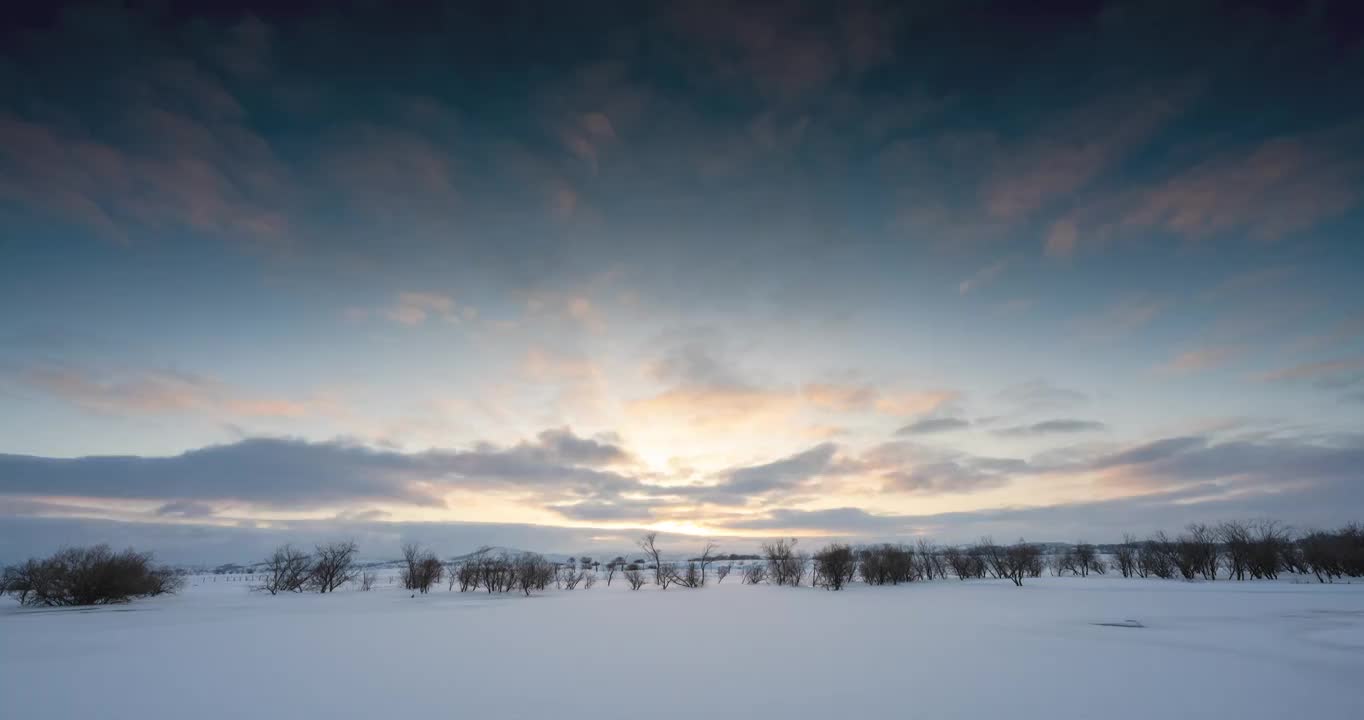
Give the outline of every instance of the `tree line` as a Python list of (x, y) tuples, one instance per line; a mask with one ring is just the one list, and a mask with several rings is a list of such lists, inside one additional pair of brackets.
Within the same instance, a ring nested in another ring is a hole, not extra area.
[[(724, 581), (737, 567), (741, 583), (840, 590), (856, 580), (874, 586), (947, 579), (1006, 579), (1018, 586), (1045, 573), (1080, 576), (1118, 574), (1125, 578), (1271, 580), (1286, 574), (1315, 577), (1321, 583), (1364, 576), (1364, 525), (1353, 523), (1332, 531), (1315, 530), (1297, 534), (1273, 519), (1210, 525), (1194, 523), (1172, 537), (1162, 531), (1140, 540), (1130, 535), (1112, 546), (1079, 543), (1048, 554), (1043, 547), (1023, 540), (1003, 546), (988, 537), (966, 546), (939, 546), (922, 537), (912, 544), (888, 543), (857, 546), (833, 542), (810, 554), (801, 550), (797, 539), (779, 539), (761, 544), (761, 552), (739, 566), (710, 541), (686, 562), (667, 561), (657, 533), (646, 533), (637, 543), (644, 557), (630, 563), (619, 557), (603, 565), (592, 561), (556, 563), (537, 553), (480, 550), (443, 563), (433, 550), (411, 542), (402, 546), (401, 583), (414, 594), (426, 593), (444, 581), (449, 591), (529, 594), (548, 589), (591, 589), (602, 576), (609, 587), (619, 575), (632, 591), (646, 586), (696, 588)], [(105, 604), (176, 592), (184, 585), (183, 576), (167, 566), (154, 566), (151, 554), (100, 546), (62, 549), (52, 556), (7, 567), (0, 575), (0, 595), (13, 595), (21, 604), (56, 606)], [(261, 564), (254, 590), (270, 593), (332, 592), (351, 583), (364, 592), (375, 586), (376, 574), (356, 562), (357, 544), (345, 541), (315, 546), (312, 553), (284, 544)]]

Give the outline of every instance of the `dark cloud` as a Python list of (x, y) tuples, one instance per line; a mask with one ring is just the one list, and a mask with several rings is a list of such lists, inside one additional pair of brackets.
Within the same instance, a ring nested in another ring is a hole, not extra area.
[[(0, 492), (37, 495), (193, 500), (237, 500), (279, 507), (313, 507), (364, 500), (382, 500), (440, 506), (442, 492), (456, 488), (527, 488), (551, 496), (593, 496), (637, 487), (634, 479), (594, 467), (628, 457), (619, 447), (578, 437), (566, 428), (544, 432), (535, 441), (504, 447), (482, 444), (468, 451), (436, 450), (410, 454), (369, 448), (343, 442), (315, 442), (274, 438), (252, 438), (228, 445), (207, 447), (170, 457), (133, 457), (99, 456), (65, 459), (0, 454)], [(171, 513), (198, 506), (170, 504)]]
[(827, 471), (838, 448), (836, 444), (826, 442), (785, 458), (768, 463), (740, 468), (729, 471), (725, 480), (718, 488), (721, 492), (742, 496), (758, 495), (777, 490), (791, 489)]
[(1364, 464), (1364, 436), (1348, 435), (1329, 438), (1236, 438), (1215, 442), (1210, 438), (1194, 436), (1169, 438), (1098, 458), (1091, 464), (1095, 469), (1121, 469), (1118, 483), (1158, 486), (1181, 486), (1207, 481), (1230, 483), (1241, 487), (1286, 488), (1299, 484), (1356, 481)]
[(1353, 519), (1339, 508), (1364, 506), (1364, 484), (1340, 478), (1288, 489), (1230, 493), (1217, 484), (1201, 484), (1177, 490), (1109, 501), (1065, 504), (1033, 508), (1007, 508), (925, 515), (877, 515), (855, 507), (813, 511), (781, 510), (724, 525), (735, 529), (833, 533), (869, 542), (880, 539), (906, 541), (925, 535), (943, 543), (968, 543), (984, 535), (1042, 542), (1118, 542), (1127, 532), (1143, 538), (1159, 529), (1175, 533), (1191, 522), (1213, 523), (1269, 516), (1290, 523), (1299, 529), (1336, 527)]
[(185, 500), (177, 500), (165, 504), (156, 510), (156, 515), (165, 517), (166, 516), (190, 518), (202, 518), (209, 517), (215, 514), (215, 509), (211, 504)]
[(1110, 467), (1149, 463), (1165, 459), (1192, 449), (1207, 446), (1207, 439), (1199, 436), (1185, 436), (1161, 439), (1100, 457), (1093, 461), (1092, 466), (1100, 469)]
[(900, 428), (894, 433), (898, 436), (929, 434), (953, 431), (970, 427), (971, 423), (964, 419), (949, 417), (942, 417), (938, 418), (926, 418), (915, 421)]
[(1030, 424), (998, 429), (993, 433), (1003, 436), (1019, 437), (1106, 431), (1107, 425), (1103, 422), (1075, 419), (1054, 419)]

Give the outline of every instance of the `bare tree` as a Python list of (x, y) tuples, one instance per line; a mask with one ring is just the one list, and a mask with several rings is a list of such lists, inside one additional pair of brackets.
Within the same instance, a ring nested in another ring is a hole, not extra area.
[(607, 564), (606, 568), (607, 570), (606, 574), (607, 586), (610, 587), (612, 581), (620, 566), (619, 562), (613, 560)]
[(1136, 540), (1134, 536), (1128, 534), (1123, 537), (1123, 542), (1116, 547), (1114, 553), (1117, 566), (1124, 578), (1131, 578), (1136, 572)]
[(1175, 550), (1174, 543), (1161, 531), (1152, 536), (1142, 543), (1138, 549), (1137, 556), (1137, 569), (1140, 577), (1152, 576), (1163, 579), (1169, 579), (1174, 577), (1176, 571), (1174, 562)]
[(655, 583), (665, 590), (672, 581), (674, 573), (670, 571), (666, 571), (661, 558), (661, 550), (657, 544), (658, 532), (649, 532), (640, 539), (637, 544), (652, 561), (655, 572)]
[(510, 563), (517, 587), (521, 589), (525, 595), (529, 596), (532, 590), (543, 591), (551, 581), (555, 573), (555, 566), (539, 554), (526, 552), (519, 555)]
[(66, 606), (95, 605), (121, 603), (136, 598), (177, 592), (183, 585), (183, 577), (171, 568), (152, 566), (152, 555), (130, 549), (115, 553), (107, 544), (97, 546), (64, 548), (46, 559), (31, 559), (21, 564), (5, 568), (0, 575), (0, 594), (9, 593), (23, 605)]
[(305, 553), (287, 544), (276, 549), (272, 555), (264, 563), (262, 581), (251, 589), (259, 591), (265, 591), (273, 595), (283, 592), (303, 592), (311, 573), (311, 558)]
[(684, 568), (680, 568), (673, 564), (669, 564), (669, 571), (672, 576), (672, 582), (681, 586), (691, 588), (698, 588), (703, 586), (704, 582), (703, 577), (698, 568), (698, 562), (694, 561), (688, 561)]
[(742, 567), (742, 580), (743, 584), (757, 585), (767, 580), (768, 572), (767, 564), (761, 562), (751, 563)]
[(1094, 565), (1097, 557), (1097, 550), (1093, 545), (1083, 542), (1079, 542), (1074, 546), (1073, 551), (1074, 562), (1075, 568), (1082, 577), (1087, 576), (1089, 572)]
[(825, 587), (831, 590), (838, 591), (853, 580), (856, 574), (858, 565), (856, 553), (848, 545), (835, 543), (827, 546), (814, 554), (812, 585)]
[(714, 543), (707, 540), (702, 553), (697, 560), (698, 565), (699, 563), (700, 575), (699, 585), (703, 587), (706, 583), (706, 574), (707, 568), (715, 559), (715, 552), (719, 547)]
[(377, 578), (375, 574), (369, 571), (363, 571), (360, 576), (360, 590), (365, 591), (370, 591), (374, 585)]
[(422, 549), (417, 543), (407, 543), (402, 548), (405, 566), (402, 577), (405, 589), (418, 591), (423, 594), (429, 592), (430, 588), (440, 582), (444, 572), (444, 566), (432, 551)]
[(914, 551), (915, 562), (919, 565), (916, 574), (924, 580), (933, 580), (935, 576), (941, 579), (946, 579), (946, 566), (942, 554), (928, 538), (921, 537), (916, 540)]
[(715, 571), (717, 580), (717, 584), (721, 584), (728, 574), (733, 570), (733, 563), (723, 563), (725, 564), (717, 565)]
[(798, 541), (793, 538), (762, 544), (762, 548), (767, 564), (767, 574), (775, 584), (782, 585), (799, 586), (804, 572), (805, 558), (794, 550)]
[(322, 546), (316, 546), (311, 570), (307, 583), (308, 587), (315, 589), (320, 593), (332, 592), (355, 578), (357, 570), (354, 565), (354, 557), (357, 551), (357, 545), (352, 541), (336, 542)]
[(1040, 572), (1040, 548), (1021, 539), (1017, 543), (1001, 550), (1002, 561), (999, 567), (1002, 576), (1011, 579), (1016, 586), (1022, 586), (1024, 577), (1031, 576), (1036, 577)]
[(573, 566), (569, 565), (559, 569), (556, 581), (556, 586), (561, 586), (571, 591), (575, 589), (585, 576), (585, 572), (576, 570)]
[(913, 550), (904, 545), (882, 544), (865, 547), (858, 553), (864, 582), (870, 585), (898, 584), (913, 581), (916, 569)]
[(623, 571), (623, 576), (629, 585), (632, 591), (637, 591), (645, 584), (646, 580), (644, 573), (638, 567), (633, 566)]

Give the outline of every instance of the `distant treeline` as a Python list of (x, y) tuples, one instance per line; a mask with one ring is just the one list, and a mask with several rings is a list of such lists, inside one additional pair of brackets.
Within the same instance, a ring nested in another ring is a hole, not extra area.
[[(1016, 585), (1045, 574), (1081, 576), (1119, 574), (1123, 577), (1200, 580), (1275, 579), (1287, 574), (1314, 578), (1321, 583), (1364, 576), (1364, 525), (1353, 523), (1333, 531), (1295, 533), (1277, 521), (1261, 520), (1216, 525), (1192, 524), (1173, 538), (1162, 531), (1141, 540), (1127, 535), (1122, 543), (1098, 546), (1082, 542), (1051, 552), (1024, 540), (1001, 546), (988, 537), (968, 546), (941, 546), (922, 538), (912, 544), (826, 545), (811, 555), (799, 550), (795, 538), (764, 543), (760, 555), (719, 554), (715, 543), (707, 543), (701, 553), (683, 562), (664, 561), (657, 533), (648, 533), (637, 542), (644, 556), (629, 562), (620, 556), (604, 564), (585, 558), (555, 563), (536, 553), (483, 549), (444, 563), (433, 551), (416, 544), (404, 545), (399, 575), (405, 589), (424, 594), (445, 582), (448, 591), (527, 594), (548, 589), (591, 589), (600, 578), (609, 586), (619, 574), (633, 591), (651, 583), (663, 589), (675, 586), (698, 588), (723, 581), (737, 568), (742, 583), (820, 587), (837, 591), (858, 580), (870, 586), (948, 579), (1008, 579)], [(8, 594), (28, 605), (78, 605), (111, 603), (178, 591), (184, 579), (170, 568), (152, 566), (150, 554), (126, 550), (118, 554), (103, 546), (65, 549), (52, 556), (5, 568), (0, 578), (0, 595)], [(354, 561), (358, 549), (354, 541), (318, 545), (310, 553), (285, 544), (256, 568), (252, 589), (275, 594), (286, 592), (331, 592), (349, 585), (368, 592), (377, 581), (374, 573)]]

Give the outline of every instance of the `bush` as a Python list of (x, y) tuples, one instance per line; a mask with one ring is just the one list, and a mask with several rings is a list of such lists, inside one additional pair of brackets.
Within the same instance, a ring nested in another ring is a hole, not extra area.
[(127, 602), (134, 598), (154, 596), (178, 591), (183, 585), (183, 578), (167, 566), (153, 567), (151, 553), (140, 553), (130, 549), (115, 554), (106, 544), (88, 548), (66, 548), (46, 559), (31, 559), (20, 565), (6, 568), (0, 581), (0, 590), (14, 597), (23, 605), (64, 606), (95, 605)]
[(822, 586), (835, 591), (841, 590), (844, 585), (852, 581), (857, 571), (857, 558), (850, 546), (842, 544), (832, 544), (815, 553), (812, 585)]
[(864, 581), (870, 585), (898, 584), (913, 581), (918, 566), (915, 562), (914, 552), (906, 545), (880, 544), (863, 548), (860, 553), (861, 570)]

